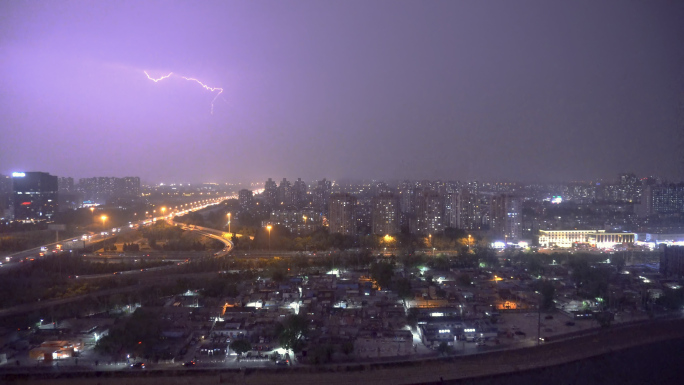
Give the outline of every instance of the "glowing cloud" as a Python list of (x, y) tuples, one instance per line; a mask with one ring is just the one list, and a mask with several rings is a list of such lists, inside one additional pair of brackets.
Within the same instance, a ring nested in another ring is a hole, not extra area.
[(202, 86), (203, 88), (212, 92), (219, 91), (212, 100), (211, 105), (211, 113), (213, 116), (214, 103), (219, 96), (223, 92), (223, 88), (217, 87), (212, 87), (205, 84), (197, 79), (175, 74), (171, 72), (167, 75), (162, 76), (158, 78), (154, 78), (149, 75), (147, 71), (143, 71), (148, 79), (156, 83), (160, 81), (168, 78), (172, 76), (176, 76), (186, 80), (195, 82)]

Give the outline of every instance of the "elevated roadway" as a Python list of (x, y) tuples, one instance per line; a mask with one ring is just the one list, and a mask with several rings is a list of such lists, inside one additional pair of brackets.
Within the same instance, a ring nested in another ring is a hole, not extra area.
[(186, 210), (170, 210), (168, 215), (146, 218), (135, 222), (131, 222), (127, 225), (113, 228), (109, 231), (103, 232), (99, 234), (86, 234), (61, 241), (51, 243), (19, 252), (4, 256), (0, 268), (0, 274), (6, 273), (20, 266), (24, 263), (43, 258), (55, 252), (59, 249), (64, 250), (82, 251), (95, 244), (108, 241), (115, 237), (122, 235), (141, 227), (152, 224), (159, 220), (171, 219), (176, 215), (180, 215), (190, 212), (201, 210), (217, 204), (226, 199), (226, 197), (221, 197), (208, 200), (204, 202)]

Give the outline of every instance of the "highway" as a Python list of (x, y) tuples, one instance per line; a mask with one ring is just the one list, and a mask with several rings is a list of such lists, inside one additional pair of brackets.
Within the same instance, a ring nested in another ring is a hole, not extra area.
[(34, 260), (43, 258), (53, 253), (61, 251), (78, 251), (83, 250), (94, 244), (112, 239), (113, 238), (127, 233), (137, 228), (155, 223), (158, 220), (171, 220), (175, 216), (197, 211), (217, 204), (228, 198), (226, 197), (220, 197), (193, 203), (191, 208), (180, 210), (170, 210), (169, 214), (161, 216), (148, 218), (135, 222), (131, 222), (126, 226), (117, 227), (99, 234), (88, 233), (77, 237), (44, 245), (5, 256), (0, 267), (0, 274), (7, 273), (18, 267), (23, 263), (29, 263)]
[[(190, 278), (198, 274), (184, 275), (180, 274), (167, 275), (162, 277), (155, 273), (163, 271), (171, 271), (178, 266), (188, 262), (184, 259), (168, 266), (164, 266), (102, 274), (76, 276), (72, 279), (89, 280), (117, 277), (124, 277), (135, 276), (140, 277), (137, 285), (99, 291), (81, 296), (42, 301), (34, 303), (26, 304), (0, 310), (0, 317), (14, 315), (60, 305), (92, 296), (115, 294), (138, 290), (142, 287), (163, 282), (172, 282), (181, 277)], [(182, 226), (184, 230), (194, 231), (203, 236), (218, 240), (224, 244), (224, 248), (215, 253), (214, 257), (219, 258), (227, 256), (233, 249), (234, 245), (230, 240), (226, 239), (222, 231), (198, 226), (188, 226), (173, 221), (173, 216), (186, 214), (190, 209), (177, 212), (172, 212), (166, 216), (143, 220), (118, 229), (116, 233), (121, 234), (131, 231), (138, 226), (148, 225), (159, 220), (166, 220), (173, 225)], [(13, 261), (6, 264), (0, 269), (0, 273), (5, 273), (25, 263), (29, 263), (33, 260), (43, 258), (36, 253), (40, 253), (41, 247), (13, 254), (9, 256)], [(78, 242), (81, 250), (85, 246), (110, 238), (113, 236), (102, 235), (97, 238), (94, 236), (84, 241), (57, 242), (43, 246), (50, 250), (60, 244), (65, 251), (71, 243)], [(192, 211), (200, 210), (209, 206), (217, 204), (223, 198), (219, 198), (207, 203), (193, 208)], [(200, 276), (213, 275), (217, 273), (201, 273)], [(70, 250), (80, 250), (74, 247)]]

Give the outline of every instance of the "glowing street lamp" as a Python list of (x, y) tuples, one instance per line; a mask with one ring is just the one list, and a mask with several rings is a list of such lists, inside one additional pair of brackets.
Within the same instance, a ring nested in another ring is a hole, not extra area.
[(228, 221), (229, 231), (229, 235), (231, 232), (231, 213), (229, 213), (231, 212), (227, 213)]
[[(103, 232), (105, 228), (105, 221), (107, 220), (107, 216), (103, 215), (102, 214), (101, 218), (103, 225)], [(106, 251), (106, 247), (105, 249), (106, 243), (106, 235), (103, 241), (103, 252)]]
[(469, 233), (468, 238), (468, 248), (470, 251), (471, 245), (471, 236)]
[(271, 247), (271, 231), (272, 227), (271, 225), (267, 225), (266, 227), (268, 231), (269, 237), (269, 253), (270, 255)]

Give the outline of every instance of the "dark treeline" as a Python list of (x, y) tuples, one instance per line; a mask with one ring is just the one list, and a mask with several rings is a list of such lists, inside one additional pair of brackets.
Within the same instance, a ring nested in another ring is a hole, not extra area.
[(148, 261), (142, 259), (137, 262), (101, 263), (91, 262), (80, 256), (68, 253), (64, 253), (28, 263), (18, 268), (10, 274), (4, 275), (0, 282), (0, 290), (3, 294), (0, 298), (0, 307), (9, 307), (44, 300), (70, 297), (121, 286), (127, 284), (121, 280), (100, 279), (96, 280), (80, 280), (75, 276), (97, 274), (108, 274), (123, 271), (149, 268), (167, 265), (172, 262)]

